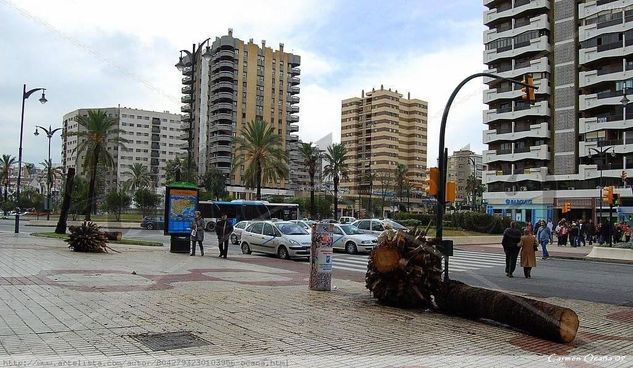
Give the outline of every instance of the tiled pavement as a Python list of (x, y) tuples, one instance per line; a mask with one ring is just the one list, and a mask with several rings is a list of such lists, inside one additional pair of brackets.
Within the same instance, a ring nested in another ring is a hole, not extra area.
[[(329, 292), (310, 292), (307, 287), (307, 265), (296, 262), (287, 270), (279, 267), (283, 261), (267, 258), (265, 264), (254, 262), (252, 256), (237, 256), (227, 260), (209, 256), (195, 257), (168, 253), (166, 248), (115, 246), (122, 253), (100, 254), (82, 254), (70, 252), (61, 241), (0, 233), (0, 362), (6, 365), (9, 359), (24, 359), (31, 364), (63, 358), (107, 360), (111, 362), (139, 360), (154, 365), (168, 365), (155, 359), (182, 358), (190, 365), (235, 366), (240, 365), (277, 366), (356, 366), (360, 367), (407, 366), (531, 366), (633, 366), (633, 308), (551, 298), (546, 301), (573, 308), (581, 318), (580, 334), (572, 344), (564, 345), (544, 341), (507, 328), (419, 310), (402, 310), (377, 305), (361, 283), (340, 279), (334, 270), (336, 290)], [(140, 334), (187, 331), (209, 342), (203, 346), (155, 352), (132, 336)]]

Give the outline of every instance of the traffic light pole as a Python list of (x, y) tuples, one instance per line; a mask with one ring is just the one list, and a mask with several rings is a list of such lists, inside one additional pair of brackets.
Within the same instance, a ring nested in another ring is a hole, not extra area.
[(473, 79), (480, 77), (489, 77), (494, 79), (507, 81), (514, 84), (518, 84), (527, 88), (525, 90), (534, 89), (534, 86), (508, 78), (503, 77), (490, 73), (483, 72), (472, 74), (459, 83), (450, 96), (447, 102), (442, 116), (439, 139), (438, 161), (438, 166), (440, 169), (440, 181), (438, 191), (436, 213), (436, 239), (442, 247), (445, 259), (444, 281), (449, 281), (448, 270), (448, 258), (452, 253), (452, 244), (445, 244), (443, 241), (443, 219), (445, 211), (446, 187), (447, 178), (446, 165), (447, 159), (444, 154), (446, 149), (445, 144), (445, 137), (448, 114), (451, 106), (457, 94), (466, 83)]
[(608, 231), (609, 239), (608, 238), (609, 243), (609, 247), (611, 247), (614, 234), (613, 233), (615, 228), (612, 222), (612, 214), (613, 204), (610, 204), (609, 213), (609, 222), (608, 220), (609, 227)]

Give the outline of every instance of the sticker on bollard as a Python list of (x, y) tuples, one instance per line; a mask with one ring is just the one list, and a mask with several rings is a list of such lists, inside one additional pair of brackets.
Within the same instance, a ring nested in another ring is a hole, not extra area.
[(312, 229), (312, 237), (310, 263), (311, 264), (309, 285), (311, 290), (330, 291), (331, 287), (332, 259), (333, 254), (332, 239), (332, 235), (333, 225), (326, 222), (321, 222), (314, 225)]

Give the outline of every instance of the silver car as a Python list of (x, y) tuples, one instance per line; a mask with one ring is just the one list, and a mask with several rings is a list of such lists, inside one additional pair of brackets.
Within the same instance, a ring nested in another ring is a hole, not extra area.
[(333, 249), (345, 250), (349, 254), (354, 254), (360, 252), (369, 253), (377, 244), (377, 237), (373, 235), (363, 233), (357, 228), (349, 224), (333, 224)]
[(255, 221), (246, 227), (241, 236), (241, 247), (242, 253), (247, 254), (254, 252), (273, 254), (277, 255), (280, 259), (299, 258), (304, 258), (310, 256), (311, 236), (304, 228), (297, 224), (291, 222)]
[(240, 221), (234, 225), (234, 227), (233, 231), (230, 236), (230, 240), (232, 244), (236, 245), (240, 243), (241, 236), (244, 229), (253, 221)]
[(385, 225), (388, 224), (395, 230), (399, 230), (408, 231), (406, 227), (392, 220), (386, 219), (383, 220), (379, 219), (365, 219), (361, 220), (358, 220), (350, 224), (358, 228), (361, 232), (378, 236), (385, 230)]

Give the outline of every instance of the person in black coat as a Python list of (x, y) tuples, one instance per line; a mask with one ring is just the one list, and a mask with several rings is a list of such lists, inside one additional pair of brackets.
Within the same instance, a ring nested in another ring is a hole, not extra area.
[(220, 252), (219, 257), (227, 258), (228, 250), (228, 244), (230, 235), (233, 231), (233, 227), (231, 223), (227, 219), (227, 215), (223, 214), (220, 221), (217, 222), (215, 228), (218, 239), (218, 244)]
[(505, 268), (506, 276), (513, 277), (513, 273), (516, 268), (517, 260), (520, 250), (518, 245), (521, 240), (521, 232), (516, 226), (516, 222), (511, 222), (510, 227), (505, 229), (503, 234), (502, 243), (503, 248), (506, 256), (506, 266)]

